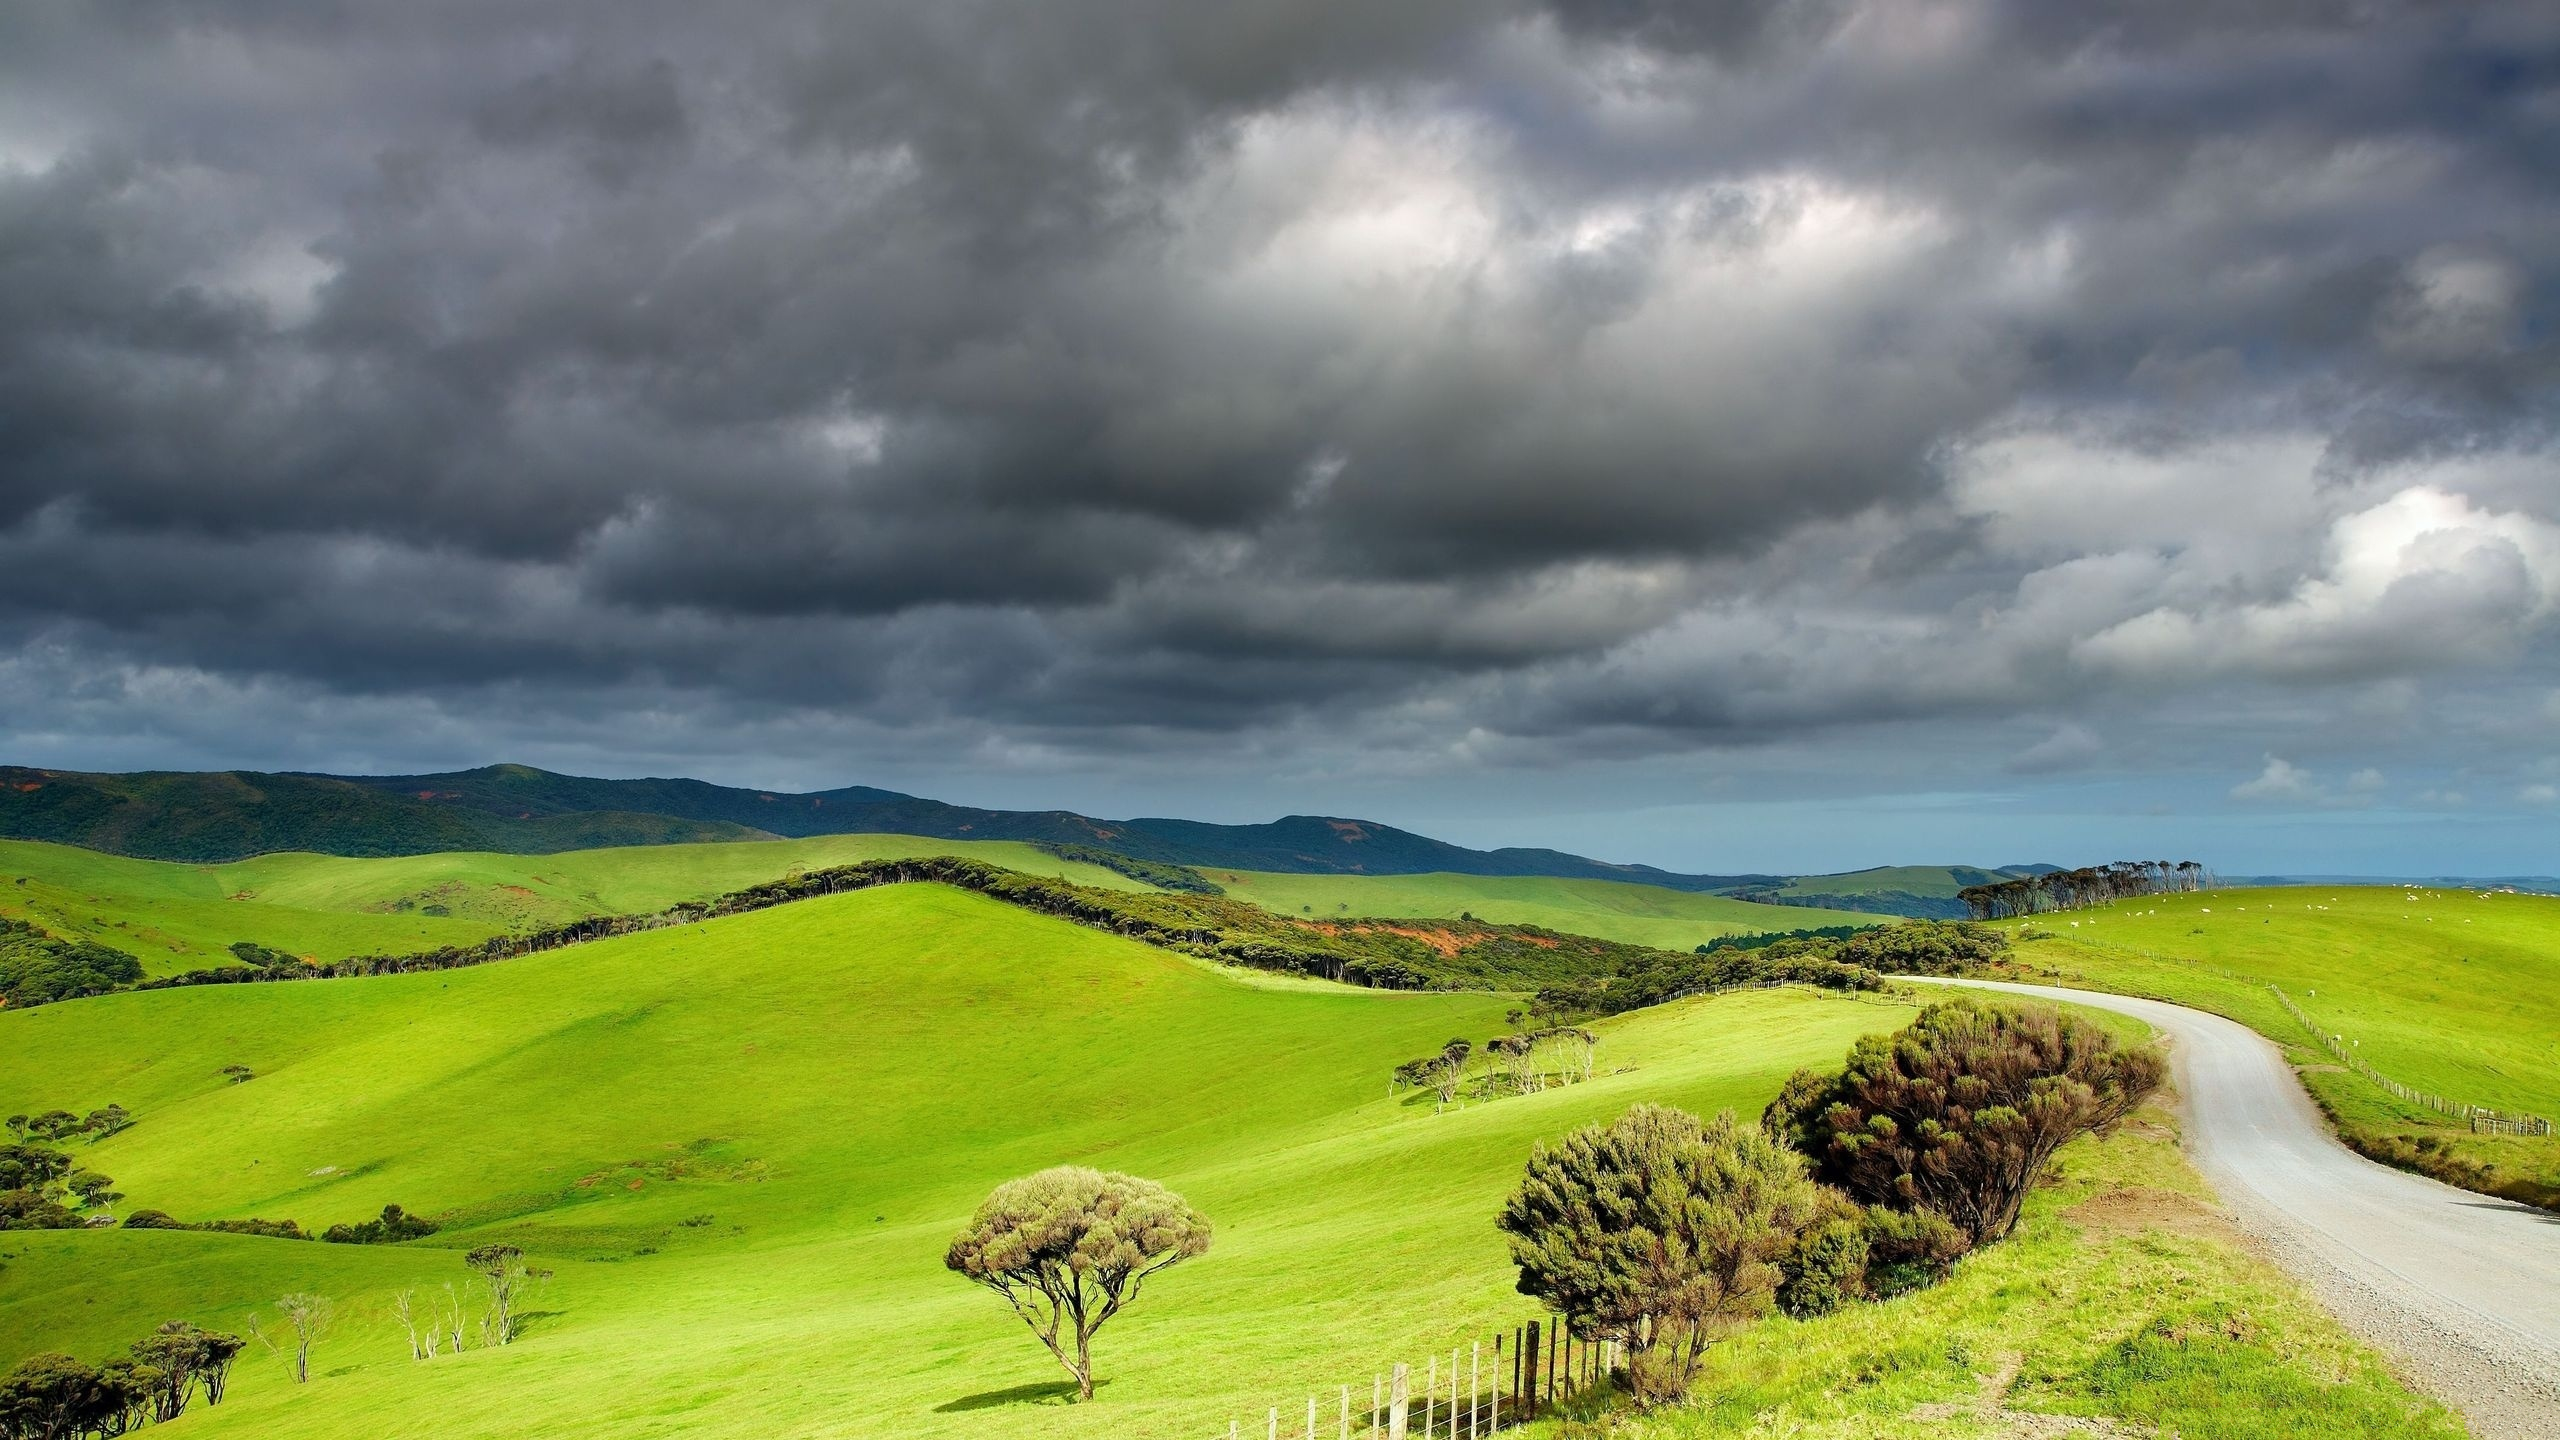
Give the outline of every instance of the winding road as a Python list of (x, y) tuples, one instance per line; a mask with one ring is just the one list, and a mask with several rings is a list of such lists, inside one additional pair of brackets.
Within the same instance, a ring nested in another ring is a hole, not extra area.
[(2184, 1147), (2242, 1226), (2353, 1330), (2398, 1358), (2416, 1382), (2460, 1412), (2481, 1440), (2560, 1440), (2560, 1215), (2450, 1187), (2365, 1160), (2338, 1142), (2273, 1043), (2233, 1020), (2164, 1002), (2089, 991), (2008, 983), (1899, 977), (1917, 983), (1948, 983), (2074, 1003), (2135, 1016), (2170, 1036), (2173, 1068), (2184, 1107)]

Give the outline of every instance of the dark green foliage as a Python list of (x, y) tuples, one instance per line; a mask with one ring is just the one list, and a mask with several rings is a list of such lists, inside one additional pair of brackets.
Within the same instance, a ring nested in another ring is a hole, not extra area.
[[(86, 1224), (68, 1203), (74, 1200), (69, 1181), (74, 1169), (69, 1157), (38, 1142), (0, 1145), (0, 1230), (71, 1229)], [(112, 1183), (99, 1175), (99, 1189)]]
[(539, 853), (604, 846), (769, 838), (767, 832), (736, 824), (630, 811), (638, 807), (601, 804), (566, 813), (523, 805), (483, 808), (446, 798), (452, 790), (306, 775), (237, 772), (98, 774), (0, 767), (0, 837), (56, 842), (140, 858), (219, 863), (287, 849), (351, 856), (387, 856), (475, 850)]
[(1839, 941), (1831, 956), (1838, 961), (1887, 974), (1967, 975), (2004, 957), (2009, 947), (2007, 936), (1987, 926), (1965, 921), (1914, 920), (1897, 925), (1864, 930)]
[(1498, 1219), (1519, 1269), (1518, 1289), (1556, 1308), (1578, 1336), (1619, 1338), (1629, 1347), (1631, 1378), (1640, 1396), (1652, 1402), (1684, 1393), (1706, 1346), (1731, 1327), (1770, 1311), (1783, 1277), (1780, 1261), (1798, 1250), (1800, 1234), (1823, 1213), (1824, 1203), (1801, 1158), (1725, 1112), (1707, 1125), (1676, 1109), (1640, 1104), (1611, 1125), (1580, 1130), (1555, 1147), (1540, 1144)]
[(333, 1225), (323, 1232), (322, 1240), (332, 1243), (361, 1244), (381, 1244), (396, 1243), (433, 1234), (440, 1228), (436, 1223), (407, 1213), (397, 1204), (385, 1205), (378, 1219), (354, 1224)]
[(130, 1348), (137, 1375), (148, 1377), (152, 1419), (161, 1422), (173, 1421), (185, 1410), (195, 1391), (201, 1388), (208, 1404), (220, 1404), (227, 1386), (228, 1375), (245, 1342), (237, 1336), (206, 1331), (184, 1321), (170, 1321)]
[(230, 953), (243, 964), (257, 969), (272, 969), (280, 967), (298, 967), (302, 964), (298, 957), (248, 941), (238, 941), (228, 947)]
[(62, 1354), (40, 1354), (25, 1359), (0, 1380), (0, 1440), (78, 1440), (82, 1437), (119, 1434), (135, 1393), (132, 1380), (127, 1372), (108, 1373)]
[(2105, 865), (2071, 870), (2056, 869), (2033, 875), (1970, 886), (1960, 891), (1958, 897), (1975, 919), (1998, 919), (2085, 907), (2130, 897), (2196, 891), (2211, 881), (2210, 873), (2198, 862), (2122, 861)]
[(30, 924), (0, 916), (0, 1006), (27, 1006), (104, 993), (133, 983), (143, 977), (140, 962), (118, 950), (91, 942), (59, 939)]
[(1961, 999), (1931, 1006), (1899, 1034), (1863, 1037), (1851, 1050), (1844, 1073), (1828, 1080), (1802, 1073), (1789, 1080), (1763, 1117), (1763, 1126), (1815, 1159), (1822, 1177), (1862, 1202), (1940, 1215), (1975, 1246), (2004, 1238), (2014, 1226), (2023, 1199), (2060, 1146), (2081, 1133), (2109, 1128), (2157, 1089), (2163, 1067), (2156, 1049), (2121, 1050), (2103, 1029), (2045, 1006), (1996, 1007)]
[(147, 1209), (133, 1212), (123, 1221), (123, 1229), (158, 1229), (248, 1235), (291, 1240), (305, 1240), (310, 1238), (295, 1221), (250, 1218), (217, 1220), (191, 1223), (179, 1221), (162, 1211)]
[(1807, 940), (1839, 940), (1873, 927), (1869, 925), (1845, 924), (1779, 932), (1760, 932), (1720, 936), (1696, 947), (1695, 954), (1711, 954), (1719, 951), (1765, 949), (1784, 941)]
[(1809, 1217), (1792, 1250), (1778, 1262), (1782, 1277), (1775, 1296), (1779, 1307), (1792, 1316), (1805, 1319), (1825, 1314), (1868, 1295), (1867, 1274), (1870, 1255), (1867, 1213), (1839, 1191), (1821, 1186), (1814, 1214)]
[(1170, 862), (1139, 859), (1116, 852), (1080, 844), (1035, 842), (1040, 850), (1067, 861), (1093, 865), (1166, 890), (1215, 896), (1225, 894), (1224, 888), (1193, 867)]

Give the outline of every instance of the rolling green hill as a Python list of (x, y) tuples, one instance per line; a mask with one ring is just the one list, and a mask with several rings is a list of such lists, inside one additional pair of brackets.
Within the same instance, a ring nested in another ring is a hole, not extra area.
[[(331, 983), (151, 992), (0, 1014), (0, 1108), (126, 1104), (140, 1123), (81, 1154), (141, 1205), (187, 1217), (290, 1216), (309, 1226), (367, 1216), (389, 1201), (460, 1222), (424, 1245), (368, 1249), (188, 1232), (15, 1233), (0, 1244), (0, 1360), (46, 1346), (94, 1354), (175, 1314), (238, 1328), (250, 1303), (301, 1287), (329, 1293), (345, 1312), (306, 1388), (252, 1355), (230, 1403), (184, 1422), (201, 1436), (632, 1434), (1198, 1435), (1278, 1393), (1344, 1376), (1387, 1347), (1475, 1333), (1524, 1313), (1488, 1219), (1532, 1140), (1652, 1096), (1703, 1109), (1757, 1106), (1794, 1065), (1834, 1060), (1856, 1033), (1900, 1023), (1902, 1006), (1779, 990), (1666, 1007), (1606, 1023), (1601, 1080), (1441, 1115), (1384, 1096), (1388, 1067), (1447, 1038), (1502, 1030), (1503, 996), (1387, 994), (1249, 977), (943, 888), (909, 884), (460, 971)], [(1032, 1404), (1057, 1377), (1011, 1316), (940, 1268), (940, 1245), (996, 1181), (1066, 1159), (1131, 1170), (1174, 1184), (1220, 1227), (1210, 1256), (1167, 1277), (1103, 1337), (1103, 1403), (1082, 1411)], [(460, 1277), (456, 1248), (503, 1236), (558, 1270), (521, 1345), (414, 1365), (384, 1315), (394, 1292)], [(234, 1086), (216, 1072), (236, 1063), (258, 1076)]]
[(1233, 895), (1286, 914), (1313, 916), (1358, 915), (1454, 918), (1464, 913), (1498, 924), (1520, 924), (1684, 951), (1722, 935), (1780, 931), (1868, 921), (1887, 922), (1891, 916), (1806, 910), (1620, 882), (1547, 877), (1492, 877), (1452, 874), (1400, 876), (1295, 875), (1211, 868), (1203, 872)]
[(2176, 1000), (2237, 1018), (2291, 1049), (2309, 1087), (2359, 1149), (2475, 1187), (2560, 1206), (2560, 1140), (2475, 1135), (2462, 1123), (2401, 1101), (2332, 1062), (2266, 986), (2279, 985), (2325, 1030), (2348, 1037), (2363, 1060), (2395, 1080), (2455, 1100), (2560, 1119), (2560, 897), (2458, 890), (2287, 886), (2153, 897), (2003, 924), (2013, 934), (2047, 934), (2020, 947), (2019, 961), (2064, 982)]
[(1745, 887), (1731, 892), (1738, 897), (1770, 903), (1833, 909), (1860, 909), (1913, 918), (1960, 919), (1970, 912), (1956, 897), (1963, 888), (2021, 877), (2055, 867), (2038, 865), (1993, 870), (1964, 866), (1892, 866), (1835, 874), (1793, 877), (1778, 885)]
[(135, 956), (153, 976), (229, 963), (228, 946), (243, 940), (318, 960), (425, 950), (600, 915), (650, 912), (810, 869), (874, 859), (950, 853), (1099, 888), (1144, 888), (1099, 866), (1062, 861), (1024, 844), (859, 834), (797, 840), (601, 849), (540, 856), (467, 852), (374, 859), (283, 853), (219, 866), (143, 861), (60, 845), (0, 840), (0, 917), (30, 921), (57, 935), (108, 944)]

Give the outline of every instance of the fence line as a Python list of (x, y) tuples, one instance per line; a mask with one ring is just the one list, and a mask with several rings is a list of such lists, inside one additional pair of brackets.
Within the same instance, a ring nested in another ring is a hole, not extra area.
[(2492, 1133), (2547, 1137), (2553, 1132), (2550, 1119), (2532, 1114), (2510, 1114), (2425, 1092), (2386, 1076), (2361, 1058), (2342, 1036), (2322, 1029), (2281, 987), (2269, 982), (2267, 987), (2291, 1016), (2311, 1032), (2324, 1048), (2344, 1066), (2393, 1096), (2452, 1118), (2465, 1120), (2474, 1133)]
[[(1585, 1340), (1574, 1337), (1560, 1318), (1550, 1318), (1450, 1348), (1445, 1357), (1434, 1351), (1418, 1376), (1412, 1363), (1399, 1361), (1388, 1372), (1374, 1373), (1366, 1413), (1355, 1411), (1353, 1386), (1340, 1384), (1333, 1395), (1311, 1394), (1306, 1398), (1302, 1430), (1295, 1407), (1269, 1406), (1260, 1431), (1265, 1440), (1471, 1440), (1525, 1424), (1551, 1412), (1557, 1402), (1603, 1384), (1624, 1362), (1624, 1350), (1617, 1340)], [(1230, 1421), (1226, 1440), (1252, 1440), (1245, 1422)], [(1333, 1425), (1321, 1424), (1322, 1411), (1334, 1411)]]

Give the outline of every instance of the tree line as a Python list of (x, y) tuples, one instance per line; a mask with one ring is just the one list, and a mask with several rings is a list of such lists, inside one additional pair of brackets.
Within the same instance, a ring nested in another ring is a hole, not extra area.
[(170, 1321), (130, 1347), (126, 1353), (94, 1367), (65, 1354), (47, 1353), (26, 1358), (0, 1379), (0, 1440), (104, 1440), (179, 1418), (200, 1394), (207, 1406), (223, 1401), (233, 1364), (246, 1343), (238, 1336), (205, 1330), (185, 1321)]
[(2125, 898), (2197, 891), (2211, 884), (2211, 875), (2200, 862), (2123, 861), (1968, 887), (1957, 894), (1976, 920), (2005, 919), (2063, 910), (2079, 909)]

